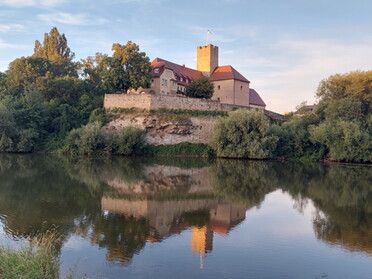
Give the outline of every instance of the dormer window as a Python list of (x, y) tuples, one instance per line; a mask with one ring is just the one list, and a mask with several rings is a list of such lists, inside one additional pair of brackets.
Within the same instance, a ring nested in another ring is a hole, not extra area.
[(180, 81), (183, 82), (183, 78), (181, 76)]
[(154, 71), (155, 74), (158, 74), (159, 72), (159, 68), (155, 68)]

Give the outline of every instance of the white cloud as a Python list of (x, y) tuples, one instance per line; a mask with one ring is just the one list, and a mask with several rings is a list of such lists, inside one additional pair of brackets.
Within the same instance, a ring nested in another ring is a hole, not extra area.
[(53, 24), (58, 23), (70, 25), (100, 25), (108, 22), (109, 21), (103, 18), (95, 18), (91, 17), (87, 14), (83, 13), (75, 14), (61, 12), (57, 12), (55, 13), (44, 14), (40, 14), (39, 13), (38, 18), (48, 23), (49, 24)]
[[(305, 100), (309, 103), (315, 102), (315, 92), (320, 81), (325, 78), (337, 73), (344, 73), (356, 70), (370, 70), (372, 63), (372, 50), (370, 47), (372, 41), (362, 42), (351, 44), (348, 42), (342, 42), (327, 40), (281, 40), (273, 47), (277, 49), (278, 60), (272, 59), (271, 64), (272, 69), (257, 75), (257, 79), (253, 80), (252, 87), (257, 87), (263, 96), (270, 109), (281, 112), (293, 110), (300, 102)], [(283, 58), (287, 59), (287, 63), (283, 63)]]
[(4, 42), (4, 41), (0, 39), (0, 49), (22, 49), (27, 47), (23, 45), (21, 45), (13, 44)]
[(24, 30), (24, 26), (20, 24), (0, 24), (0, 33), (8, 33), (13, 32), (17, 31), (16, 32)]
[(36, 6), (49, 7), (53, 7), (61, 4), (67, 1), (65, 0), (0, 0), (0, 5), (3, 5), (17, 7), (27, 7)]

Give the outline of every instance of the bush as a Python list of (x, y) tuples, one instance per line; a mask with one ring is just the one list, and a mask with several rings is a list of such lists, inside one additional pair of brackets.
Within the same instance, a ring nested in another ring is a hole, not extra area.
[(103, 149), (103, 136), (101, 130), (101, 124), (98, 122), (94, 122), (86, 125), (82, 127), (77, 129), (73, 129), (68, 135), (66, 141), (66, 150), (70, 152), (75, 152), (81, 154), (92, 154), (98, 150)]
[(126, 155), (141, 154), (145, 145), (145, 131), (134, 127), (129, 126), (122, 129), (117, 136), (117, 149), (116, 154)]
[(308, 130), (309, 125), (316, 123), (316, 119), (310, 116), (295, 117), (281, 125), (272, 125), (270, 129), (270, 134), (277, 136), (279, 140), (278, 141), (274, 153), (275, 156), (291, 158), (296, 158), (311, 157), (315, 159), (320, 159), (323, 155), (318, 151), (322, 150), (321, 146), (310, 141), (310, 134)]
[(203, 76), (198, 79), (194, 80), (186, 89), (185, 96), (195, 98), (204, 98), (209, 99), (213, 96), (214, 90), (214, 83), (210, 82), (208, 78), (204, 76)]
[(211, 146), (216, 150), (217, 156), (225, 157), (261, 159), (270, 157), (275, 147), (278, 140), (277, 136), (271, 135), (268, 134), (270, 125), (269, 120), (262, 111), (248, 110), (237, 110), (232, 112), (231, 112), (229, 117), (219, 119), (213, 129), (211, 140)]
[(311, 126), (310, 128), (311, 140), (316, 143), (320, 143), (325, 145), (329, 152), (329, 158), (333, 160), (361, 162), (372, 162), (372, 151), (371, 127), (367, 127), (367, 129), (358, 121), (353, 121), (340, 120), (336, 121), (326, 121), (317, 126)]

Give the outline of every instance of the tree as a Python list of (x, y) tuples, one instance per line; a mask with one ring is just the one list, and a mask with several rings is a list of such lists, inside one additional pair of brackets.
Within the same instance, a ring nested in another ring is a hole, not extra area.
[(72, 61), (74, 57), (74, 54), (68, 46), (66, 38), (64, 34), (60, 34), (57, 28), (53, 27), (49, 33), (44, 33), (44, 40), (42, 45), (37, 39), (35, 42), (34, 53), (32, 57), (37, 58), (42, 58), (47, 59), (53, 64), (58, 65), (59, 73), (61, 75), (71, 75), (76, 76), (76, 69), (75, 65)]
[(263, 159), (271, 156), (271, 154), (274, 149), (278, 139), (276, 136), (270, 135), (268, 134), (270, 125), (269, 120), (262, 111), (248, 110), (240, 109), (230, 113), (229, 117), (225, 118), (220, 118), (215, 125), (212, 132), (211, 142), (211, 146), (216, 150), (217, 156), (226, 157)]
[(188, 97), (197, 98), (203, 98), (210, 99), (213, 95), (214, 91), (214, 87), (213, 83), (209, 81), (207, 77), (203, 76), (200, 78), (192, 81), (192, 82), (186, 89), (185, 95)]
[[(331, 105), (332, 110), (325, 111), (325, 117), (330, 116), (338, 106), (338, 102), (347, 102), (352, 105), (354, 111), (358, 111), (359, 116), (366, 116), (372, 112), (371, 101), (372, 103), (372, 71), (357, 71), (344, 74), (336, 74), (320, 82), (316, 95), (320, 100), (320, 112)], [(336, 117), (341, 116), (345, 113), (349, 113), (351, 107), (346, 104), (345, 108), (332, 116)], [(359, 109), (355, 107), (359, 105)]]
[(130, 88), (138, 89), (139, 87), (148, 88), (151, 83), (151, 73), (150, 75), (151, 65), (149, 59), (144, 52), (139, 52), (139, 46), (129, 40), (124, 46), (118, 43), (113, 44), (112, 49), (114, 52), (112, 57), (106, 57), (103, 63), (107, 63), (107, 68), (102, 73), (102, 82), (105, 89), (112, 92), (118, 92), (122, 91), (126, 92)]
[(315, 143), (322, 143), (327, 149), (329, 158), (333, 160), (353, 161), (364, 162), (372, 161), (371, 147), (372, 129), (371, 113), (372, 111), (372, 71), (357, 71), (344, 74), (336, 74), (320, 82), (317, 92), (317, 96), (320, 100), (317, 111), (323, 121), (317, 126), (310, 126), (310, 139)]

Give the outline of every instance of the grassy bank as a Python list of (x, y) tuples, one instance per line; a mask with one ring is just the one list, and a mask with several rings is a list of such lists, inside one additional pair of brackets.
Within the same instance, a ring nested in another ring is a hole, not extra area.
[[(53, 246), (55, 238), (54, 234), (47, 235), (33, 238), (26, 247), (15, 250), (8, 247), (0, 247), (0, 279), (6, 279), (59, 279), (59, 258)], [(72, 276), (69, 276), (65, 279), (72, 279)]]
[(185, 157), (189, 156), (202, 157), (215, 157), (215, 153), (213, 149), (208, 145), (200, 143), (196, 143), (182, 142), (182, 143), (170, 145), (164, 145), (156, 146), (150, 145), (146, 146), (145, 151), (145, 155), (158, 156), (178, 156)]

